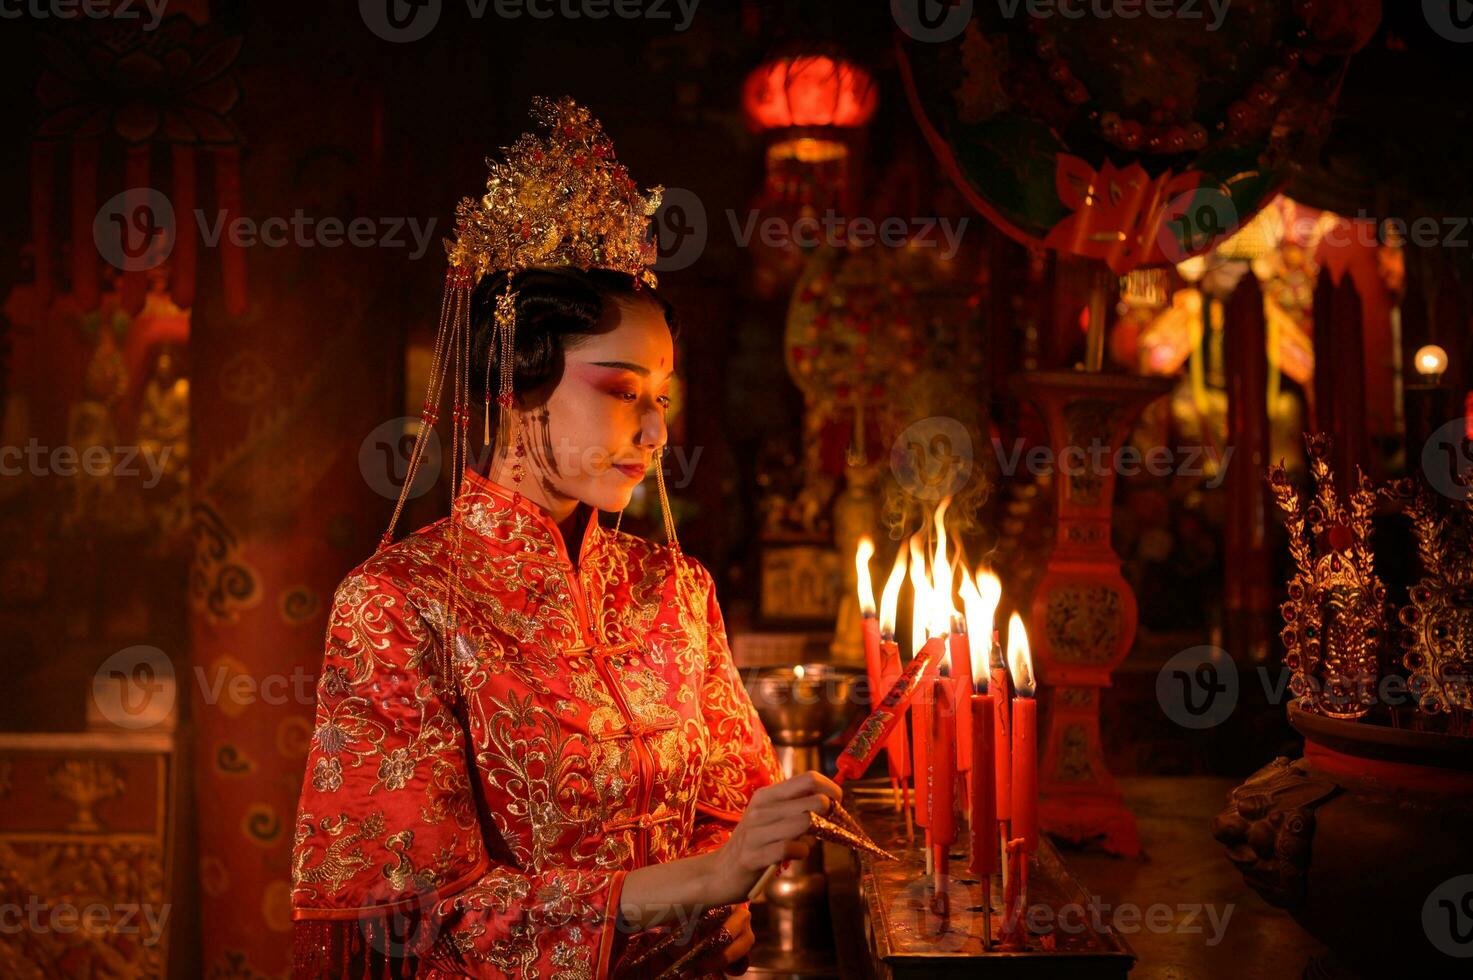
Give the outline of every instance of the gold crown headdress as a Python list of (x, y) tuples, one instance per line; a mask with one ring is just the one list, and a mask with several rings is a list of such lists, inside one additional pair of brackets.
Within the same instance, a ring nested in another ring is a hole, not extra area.
[(1377, 496), (1368, 478), (1357, 467), (1357, 483), (1345, 506), (1338, 497), (1328, 463), (1330, 440), (1327, 434), (1305, 434), (1307, 452), (1317, 491), (1311, 503), (1301, 511), (1299, 495), (1280, 464), (1269, 467), (1268, 482), (1277, 504), (1286, 516), (1290, 552), (1298, 568), (1289, 585), (1289, 599), (1280, 606), (1285, 624), (1281, 632), (1291, 676), (1290, 688), (1306, 710), (1339, 718), (1357, 718), (1366, 714), (1374, 701), (1378, 679), (1378, 655), (1386, 634), (1386, 589), (1374, 572), (1370, 520)]
[(458, 205), (455, 241), (444, 242), (451, 266), (469, 269), (475, 279), (491, 271), (563, 266), (620, 270), (653, 287), (658, 283), (651, 267), (657, 259), (657, 245), (651, 234), (651, 220), (660, 203), (664, 188), (657, 186), (641, 195), (624, 166), (615, 159), (612, 144), (588, 110), (567, 97), (556, 101), (535, 97), (531, 115), (548, 131), (545, 139), (529, 132), (504, 149), (505, 161), (486, 160), (489, 171), (486, 193), (478, 200), (464, 197)]
[[(472, 352), (470, 313), (472, 291), (485, 274), (506, 271), (506, 288), (497, 298), (485, 380), (485, 441), (490, 449), (490, 371), (493, 360), (499, 367), (497, 440), (515, 453), (512, 471), (514, 490), (520, 487), (525, 449), (513, 409), (516, 311), (515, 275), (531, 268), (607, 269), (632, 275), (637, 286), (658, 284), (652, 268), (658, 256), (652, 218), (664, 192), (659, 185), (642, 194), (614, 155), (613, 145), (589, 110), (569, 98), (533, 97), (531, 115), (542, 133), (525, 133), (503, 150), (504, 160), (486, 159), (489, 172), (485, 193), (479, 199), (466, 197), (458, 203), (455, 238), (444, 242), (449, 260), (427, 393), (401, 493), (380, 547), (390, 544), (438, 420), (446, 374), (450, 376), (452, 392), (451, 506), (461, 493), (463, 471), (469, 460), (467, 433), (473, 413), (469, 387)], [(661, 470), (656, 468), (667, 539), (679, 551)], [(447, 632), (453, 628), (454, 608), (445, 617)]]
[[(468, 459), (466, 436), (472, 413), (469, 384), (471, 352), (470, 295), (482, 277), (498, 270), (507, 272), (507, 287), (497, 299), (491, 348), (487, 356), (485, 442), (490, 444), (490, 366), (498, 363), (498, 437), (512, 443), (516, 294), (512, 284), (516, 274), (531, 268), (600, 268), (624, 272), (652, 288), (658, 283), (652, 267), (658, 256), (651, 223), (664, 189), (658, 185), (642, 195), (614, 154), (612, 144), (591, 112), (570, 98), (533, 97), (531, 115), (546, 134), (525, 133), (503, 150), (504, 161), (486, 158), (489, 174), (484, 196), (463, 198), (457, 206), (456, 238), (444, 242), (449, 262), (427, 395), (403, 488), (382, 543), (389, 543), (424, 456), (426, 442), (438, 419), (445, 373), (450, 370), (453, 385), (451, 498), (458, 498), (462, 470)], [(520, 484), (524, 450), (518, 438), (513, 477)]]

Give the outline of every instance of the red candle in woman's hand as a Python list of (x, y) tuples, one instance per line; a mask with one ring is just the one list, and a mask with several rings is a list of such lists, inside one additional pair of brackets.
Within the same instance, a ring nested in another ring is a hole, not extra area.
[(975, 876), (984, 877), (998, 871), (1000, 853), (998, 843), (996, 810), (994, 700), (985, 692), (973, 694), (970, 700), (973, 769), (970, 774), (970, 837), (971, 851), (970, 870)]
[[(910, 750), (905, 728), (902, 724), (897, 726), (891, 732), (885, 743), (888, 761), (892, 772), (899, 780), (911, 777)], [(881, 673), (881, 685), (878, 693), (888, 691), (900, 677), (903, 672), (898, 646), (893, 639), (887, 639), (882, 636), (881, 641), (882, 664)]]
[(891, 734), (904, 718), (906, 711), (922, 686), (922, 681), (931, 679), (945, 646), (928, 643), (910, 663), (904, 672), (888, 690), (879, 705), (861, 725), (839, 756), (835, 781), (840, 782), (862, 775)]

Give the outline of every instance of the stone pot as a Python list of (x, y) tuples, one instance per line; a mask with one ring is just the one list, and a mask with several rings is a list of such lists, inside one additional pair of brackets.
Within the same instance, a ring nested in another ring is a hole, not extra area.
[(1288, 720), (1306, 738), (1303, 758), (1274, 760), (1229, 794), (1229, 806), (1213, 821), (1213, 832), (1249, 884), (1270, 903), (1282, 908), (1333, 953), (1329, 960), (1310, 965), (1305, 976), (1473, 976), (1473, 739), (1375, 726), (1309, 714), (1290, 702)]

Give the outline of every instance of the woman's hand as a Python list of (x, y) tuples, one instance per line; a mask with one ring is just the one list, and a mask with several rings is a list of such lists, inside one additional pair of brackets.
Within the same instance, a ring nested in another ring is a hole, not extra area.
[(726, 843), (719, 848), (695, 856), (629, 870), (618, 902), (620, 927), (637, 931), (666, 921), (672, 910), (696, 911), (746, 902), (748, 892), (770, 865), (807, 856), (810, 845), (799, 839), (810, 829), (809, 812), (824, 813), (843, 796), (839, 786), (818, 772), (808, 772), (756, 791)]
[(831, 780), (816, 771), (810, 771), (755, 791), (748, 807), (726, 843), (713, 854), (714, 866), (709, 901), (713, 904), (742, 902), (768, 866), (787, 860), (802, 860), (808, 856), (810, 844), (799, 839), (810, 829), (809, 813), (826, 813), (833, 803), (842, 800), (842, 789)]

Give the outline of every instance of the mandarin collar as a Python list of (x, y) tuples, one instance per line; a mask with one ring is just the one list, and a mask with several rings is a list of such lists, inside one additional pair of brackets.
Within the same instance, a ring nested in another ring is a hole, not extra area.
[[(538, 504), (520, 493), (498, 483), (468, 467), (453, 509), (454, 518), (463, 525), (511, 550), (534, 553), (573, 567), (562, 531), (555, 520)], [(603, 531), (599, 521), (599, 509), (591, 506), (580, 549), (580, 561), (602, 542)]]

